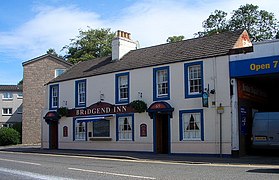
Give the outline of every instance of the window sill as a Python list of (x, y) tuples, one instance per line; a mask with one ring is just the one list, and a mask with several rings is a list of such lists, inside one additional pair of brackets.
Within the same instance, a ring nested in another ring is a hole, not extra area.
[(95, 137), (96, 138), (92, 137), (94, 138), (89, 138), (90, 141), (110, 141), (113, 139), (109, 137), (103, 137), (101, 138), (97, 137), (99, 138)]

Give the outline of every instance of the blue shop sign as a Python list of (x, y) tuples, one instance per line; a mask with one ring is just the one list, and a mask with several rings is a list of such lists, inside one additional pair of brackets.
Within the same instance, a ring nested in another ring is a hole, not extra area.
[(233, 77), (239, 77), (256, 75), (267, 74), (275, 73), (279, 73), (279, 56), (272, 56), (268, 57), (256, 58), (252, 59), (235, 61), (230, 62), (230, 76)]

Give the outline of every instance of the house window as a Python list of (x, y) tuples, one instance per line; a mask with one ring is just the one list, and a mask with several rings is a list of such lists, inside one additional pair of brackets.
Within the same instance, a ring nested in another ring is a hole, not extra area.
[(86, 127), (85, 122), (76, 122), (75, 127), (75, 140), (84, 140), (86, 139), (85, 135), (86, 137)]
[(9, 92), (4, 92), (3, 95), (3, 99), (6, 100), (12, 100), (13, 98), (13, 94)]
[(80, 81), (76, 81), (76, 89), (75, 87), (76, 91), (76, 107), (85, 107), (86, 105), (86, 80), (78, 80)]
[(116, 94), (115, 92), (116, 102), (117, 104), (124, 103), (128, 103), (129, 101), (129, 73), (122, 73), (120, 74), (116, 74), (115, 79), (116, 77), (116, 85), (115, 83), (116, 89)]
[(65, 69), (55, 69), (55, 79), (58, 75), (59, 76), (65, 72)]
[(2, 111), (2, 115), (12, 115), (12, 108), (3, 108)]
[(59, 85), (51, 85), (50, 88), (50, 105), (49, 109), (57, 109), (59, 104)]
[(17, 98), (20, 99), (24, 98), (23, 97), (23, 93), (21, 92), (20, 92), (17, 94)]
[(68, 128), (69, 127), (65, 126), (63, 128), (63, 137), (68, 137)]
[(180, 140), (202, 140), (203, 142), (203, 111), (201, 110), (184, 110), (186, 111), (181, 111), (179, 112), (180, 118)]
[(184, 68), (185, 70), (185, 98), (197, 97), (201, 97), (202, 96), (203, 88), (203, 66), (202, 62), (197, 62), (193, 63), (189, 63), (185, 64)]
[(99, 120), (101, 121), (97, 121), (93, 122), (93, 137), (110, 137), (110, 121), (108, 120)]
[(133, 117), (133, 115), (118, 115), (117, 118), (117, 140), (132, 140), (133, 142), (134, 138)]
[(155, 100), (169, 100), (170, 98), (170, 91), (169, 86), (170, 88), (169, 77), (169, 67), (162, 67), (160, 68), (154, 68), (153, 71), (153, 76), (154, 80), (153, 81), (153, 91), (154, 89), (153, 98)]

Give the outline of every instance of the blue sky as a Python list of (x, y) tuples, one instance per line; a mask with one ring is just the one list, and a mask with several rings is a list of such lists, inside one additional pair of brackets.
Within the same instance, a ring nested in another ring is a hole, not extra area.
[(71, 39), (77, 37), (79, 29), (86, 30), (88, 26), (94, 29), (99, 28), (111, 28), (112, 31), (123, 30), (132, 33), (132, 40), (138, 40), (141, 47), (150, 46), (165, 43), (167, 38), (174, 35), (184, 35), (187, 39), (192, 38), (194, 33), (202, 30), (202, 21), (206, 19), (215, 9), (219, 9), (229, 13), (247, 3), (251, 3), (260, 7), (260, 8), (274, 13), (277, 19), (279, 19), (279, 14), (277, 9), (279, 6), (279, 0), (228, 0), (226, 1), (220, 0), (121, 0), (9, 0), (5, 1), (1, 1), (0, 8), (0, 84), (15, 84), (22, 79), (23, 73), (22, 62), (26, 61), (44, 54), (49, 48), (53, 48), (60, 54), (65, 53), (60, 51), (63, 46), (69, 44)]

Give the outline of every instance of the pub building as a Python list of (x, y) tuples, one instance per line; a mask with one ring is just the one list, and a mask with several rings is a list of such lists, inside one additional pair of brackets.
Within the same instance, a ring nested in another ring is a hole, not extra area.
[[(229, 64), (231, 55), (252, 51), (252, 45), (246, 31), (239, 30), (232, 32), (226, 32), (208, 36), (143, 48), (139, 48), (137, 43), (131, 39), (130, 33), (119, 31), (112, 42), (112, 55), (108, 57), (102, 57), (78, 63), (62, 74), (48, 83), (46, 87), (47, 95), (47, 103), (43, 112), (42, 123), (42, 148), (51, 149), (71, 149), (109, 151), (131, 151), (157, 153), (180, 154), (231, 155), (232, 151), (231, 124), (231, 112)], [(138, 106), (132, 106), (135, 101)], [(65, 111), (61, 114), (61, 110)]]

